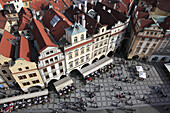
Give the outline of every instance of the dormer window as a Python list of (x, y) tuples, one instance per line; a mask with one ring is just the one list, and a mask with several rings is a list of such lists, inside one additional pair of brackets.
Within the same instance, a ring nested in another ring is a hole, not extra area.
[(77, 37), (74, 38), (74, 43), (78, 42), (77, 41)]
[(81, 40), (84, 40), (84, 34), (81, 35)]
[(60, 19), (56, 14), (50, 22), (51, 26), (54, 27), (55, 27), (55, 26), (58, 22)]

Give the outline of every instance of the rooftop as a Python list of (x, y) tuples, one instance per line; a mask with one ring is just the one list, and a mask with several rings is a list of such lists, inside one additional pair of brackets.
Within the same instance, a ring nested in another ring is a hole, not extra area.
[(4, 29), (7, 21), (7, 18), (4, 16), (2, 11), (0, 11), (0, 29)]
[(32, 1), (32, 3), (30, 3), (31, 8), (32, 8), (36, 11), (40, 10), (44, 10), (48, 9), (48, 5), (49, 1), (47, 0), (34, 0), (36, 1)]
[[(49, 9), (47, 13), (46, 13), (42, 19), (43, 24), (50, 30), (50, 34), (53, 36), (56, 41), (59, 41), (61, 38), (65, 33), (65, 29), (71, 26), (72, 24), (62, 13), (55, 9)], [(51, 22), (51, 20), (56, 16), (59, 20), (54, 24), (56, 25), (52, 26), (50, 22)]]
[(10, 14), (17, 13), (15, 9), (14, 4), (7, 4), (5, 5), (4, 6), (4, 10), (5, 10), (4, 14)]
[(14, 45), (16, 38), (17, 37), (15, 37), (7, 31), (5, 30), (2, 38), (0, 44), (0, 54), (6, 57), (11, 58), (14, 56), (14, 55), (15, 46), (14, 48), (15, 43)]

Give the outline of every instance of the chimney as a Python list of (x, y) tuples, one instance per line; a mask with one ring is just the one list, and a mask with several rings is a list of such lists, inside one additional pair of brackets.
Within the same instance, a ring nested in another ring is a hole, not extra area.
[(73, 11), (76, 7), (76, 5), (73, 5)]
[(114, 9), (116, 9), (116, 2), (114, 5)]
[(81, 11), (81, 4), (79, 4), (79, 8)]
[(106, 6), (103, 6), (103, 10), (107, 9), (106, 8)]
[(82, 15), (82, 25), (85, 29), (86, 24), (85, 15)]
[(87, 1), (85, 1), (84, 7), (84, 11), (86, 14), (87, 10)]
[(97, 21), (99, 24), (100, 20), (100, 15), (97, 15)]
[(109, 8), (108, 13), (111, 13), (111, 10)]

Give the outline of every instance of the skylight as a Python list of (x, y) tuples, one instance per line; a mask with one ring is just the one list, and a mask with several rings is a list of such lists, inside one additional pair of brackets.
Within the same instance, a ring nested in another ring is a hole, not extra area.
[(60, 19), (56, 14), (50, 22), (51, 26), (53, 27), (57, 24)]

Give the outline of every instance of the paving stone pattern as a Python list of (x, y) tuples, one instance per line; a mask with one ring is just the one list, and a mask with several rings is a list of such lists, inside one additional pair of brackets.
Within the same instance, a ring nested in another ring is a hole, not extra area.
[[(121, 94), (121, 93), (130, 91), (131, 92), (136, 92), (136, 96), (131, 96), (131, 99), (129, 102), (132, 102), (134, 107), (141, 106), (146, 106), (149, 104), (145, 102), (140, 100), (144, 95), (146, 97), (146, 101), (150, 101), (151, 100), (153, 105), (169, 104), (170, 102), (170, 94), (167, 92), (170, 92), (170, 86), (168, 78), (165, 74), (161, 67), (162, 65), (163, 67), (163, 63), (158, 63), (144, 62), (128, 60), (126, 61), (130, 63), (124, 65), (119, 63), (122, 58), (122, 55), (118, 54), (120, 55), (116, 55), (113, 57), (114, 63), (118, 65), (113, 70), (113, 71), (116, 76), (117, 77), (113, 78), (109, 77), (109, 74), (106, 74), (102, 75), (104, 79), (100, 78), (98, 78), (94, 80), (90, 84), (84, 85), (77, 79), (79, 78), (72, 78), (75, 83), (75, 84), (78, 89), (75, 91), (71, 93), (71, 98), (61, 99), (57, 98), (57, 94), (56, 94), (52, 92), (50, 101), (51, 102), (44, 105), (37, 105), (30, 107), (26, 110), (24, 111), (28, 111), (33, 110), (31, 111), (40, 110), (45, 110), (55, 108), (62, 108), (63, 106), (64, 101), (70, 102), (74, 102), (77, 101), (77, 97), (82, 97), (83, 100), (88, 102), (88, 108), (86, 109), (97, 109), (92, 107), (94, 105), (89, 101), (93, 100), (97, 102), (98, 108), (98, 109), (115, 108), (113, 105), (120, 100), (114, 96), (117, 94)], [(133, 76), (135, 76), (135, 72), (129, 67), (136, 66), (136, 65), (141, 66), (145, 69), (150, 68), (150, 70), (145, 72), (149, 75), (149, 78), (147, 78), (143, 81), (137, 81), (135, 85), (135, 83), (127, 83), (120, 81), (116, 81), (115, 78), (123, 78), (128, 77), (128, 79), (132, 79)], [(94, 88), (98, 85), (104, 86), (100, 89), (100, 91), (95, 93), (96, 95), (95, 97), (91, 99), (85, 95), (85, 90), (90, 91), (94, 91)], [(168, 97), (164, 98), (166, 97), (161, 98), (159, 94), (155, 93), (155, 91), (151, 87), (155, 86), (159, 86)], [(122, 87), (122, 91), (116, 90), (113, 86), (116, 84)], [(123, 98), (120, 103), (119, 106), (129, 107), (131, 106), (125, 105)], [(126, 95), (126, 99), (130, 97), (129, 95)], [(132, 62), (136, 62), (133, 65)], [(111, 90), (114, 89), (114, 91)]]

